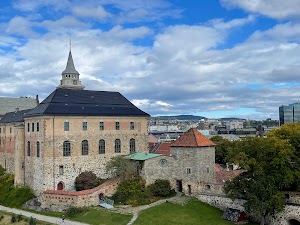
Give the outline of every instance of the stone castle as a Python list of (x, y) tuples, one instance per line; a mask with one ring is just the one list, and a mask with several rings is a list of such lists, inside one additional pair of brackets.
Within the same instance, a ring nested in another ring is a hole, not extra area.
[(66, 68), (62, 73), (62, 78), (59, 86), (43, 101), (33, 109), (11, 112), (4, 115), (0, 122), (0, 165), (15, 176), (15, 185), (26, 185), (32, 188), (37, 196), (48, 190), (74, 190), (74, 180), (83, 171), (94, 171), (100, 178), (106, 178), (105, 166), (111, 157), (118, 155), (127, 155), (131, 153), (148, 151), (147, 128), (149, 115), (136, 107), (118, 92), (93, 91), (85, 90), (79, 79), (79, 74), (75, 68), (71, 52), (70, 50)]

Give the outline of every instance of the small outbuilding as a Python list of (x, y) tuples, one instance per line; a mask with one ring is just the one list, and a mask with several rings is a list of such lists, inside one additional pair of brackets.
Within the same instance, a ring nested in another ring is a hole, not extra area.
[(228, 220), (239, 224), (242, 223), (244, 223), (243, 224), (248, 222), (247, 216), (246, 216), (245, 212), (238, 209), (228, 208), (226, 208), (222, 216), (222, 219)]

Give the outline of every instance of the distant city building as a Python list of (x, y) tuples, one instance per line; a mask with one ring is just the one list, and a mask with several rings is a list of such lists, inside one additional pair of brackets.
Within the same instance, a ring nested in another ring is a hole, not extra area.
[(280, 126), (287, 123), (296, 123), (300, 122), (300, 102), (295, 103), (291, 104), (287, 105), (283, 105), (279, 107), (279, 120)]

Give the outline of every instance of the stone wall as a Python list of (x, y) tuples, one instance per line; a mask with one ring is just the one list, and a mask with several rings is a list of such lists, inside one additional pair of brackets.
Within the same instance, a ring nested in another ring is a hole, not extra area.
[[(29, 140), (31, 147), (31, 152), (30, 156), (25, 155), (25, 182), (34, 190), (36, 195), (40, 194), (45, 190), (56, 190), (59, 183), (63, 184), (63, 190), (74, 190), (74, 180), (82, 171), (92, 171), (98, 176), (102, 178), (108, 177), (105, 171), (106, 164), (113, 156), (120, 155), (125, 155), (129, 154), (129, 143), (130, 139), (135, 139), (135, 146), (136, 152), (148, 152), (147, 126), (148, 118), (144, 117), (82, 117), (60, 116), (50, 117), (48, 117), (25, 118), (25, 145)], [(69, 141), (71, 146), (71, 156), (63, 156), (63, 145), (64, 141)], [(81, 144), (83, 140), (88, 140), (88, 155), (82, 155)], [(105, 154), (99, 154), (99, 139), (105, 139)], [(115, 139), (121, 139), (121, 153), (115, 153), (114, 144), (115, 146)], [(40, 142), (40, 158), (36, 154), (36, 143)], [(64, 122), (69, 122), (69, 131), (64, 131)], [(82, 122), (87, 122), (87, 131), (83, 130), (82, 126)], [(104, 122), (104, 130), (100, 130), (99, 121)], [(115, 126), (115, 122), (120, 122), (120, 130), (116, 130)], [(130, 122), (134, 122), (135, 126), (133, 130), (130, 127)], [(36, 125), (34, 131), (32, 131), (32, 124)], [(36, 130), (37, 123), (39, 123), (39, 131)]]
[(1, 124), (0, 126), (1, 130), (0, 137), (1, 140), (0, 145), (0, 155), (1, 159), (0, 162), (2, 167), (9, 173), (10, 173), (14, 174), (15, 170), (14, 161), (14, 148), (15, 144), (14, 131), (14, 124), (10, 123), (8, 124)]
[(99, 194), (102, 193), (104, 194), (104, 197), (109, 197), (114, 194), (120, 181), (116, 179), (112, 179), (107, 181), (99, 186), (92, 189), (74, 192), (69, 191), (57, 190), (50, 190), (46, 191), (38, 198), (41, 203), (41, 208), (45, 210), (54, 211), (61, 211), (65, 210), (71, 206), (78, 207), (90, 206), (94, 206), (99, 205)]
[[(245, 202), (244, 200), (240, 200), (238, 199), (233, 201), (225, 196), (217, 195), (201, 194), (195, 195), (195, 197), (201, 201), (218, 208), (222, 210), (224, 210), (227, 208), (231, 208), (238, 209), (242, 211), (244, 211), (244, 209), (243, 205)], [(284, 211), (275, 215), (275, 217), (270, 217), (266, 219), (266, 223), (270, 225), (290, 225), (289, 220), (293, 220), (292, 219), (296, 220), (300, 222), (300, 205), (286, 205)]]

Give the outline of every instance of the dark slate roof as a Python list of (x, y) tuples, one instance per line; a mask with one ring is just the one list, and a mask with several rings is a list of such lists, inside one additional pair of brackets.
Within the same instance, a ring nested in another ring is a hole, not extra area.
[(23, 117), (32, 109), (26, 109), (28, 110), (23, 110), (19, 111), (6, 113), (1, 119), (0, 121), (0, 125), (2, 123), (8, 123), (21, 122), (23, 121)]
[(51, 115), (57, 115), (80, 116), (141, 116), (148, 117), (149, 115), (136, 107), (128, 100), (122, 95), (118, 92), (95, 91), (83, 90), (61, 89), (57, 89), (53, 92), (43, 101), (36, 107), (26, 114), (26, 117), (32, 116)]

